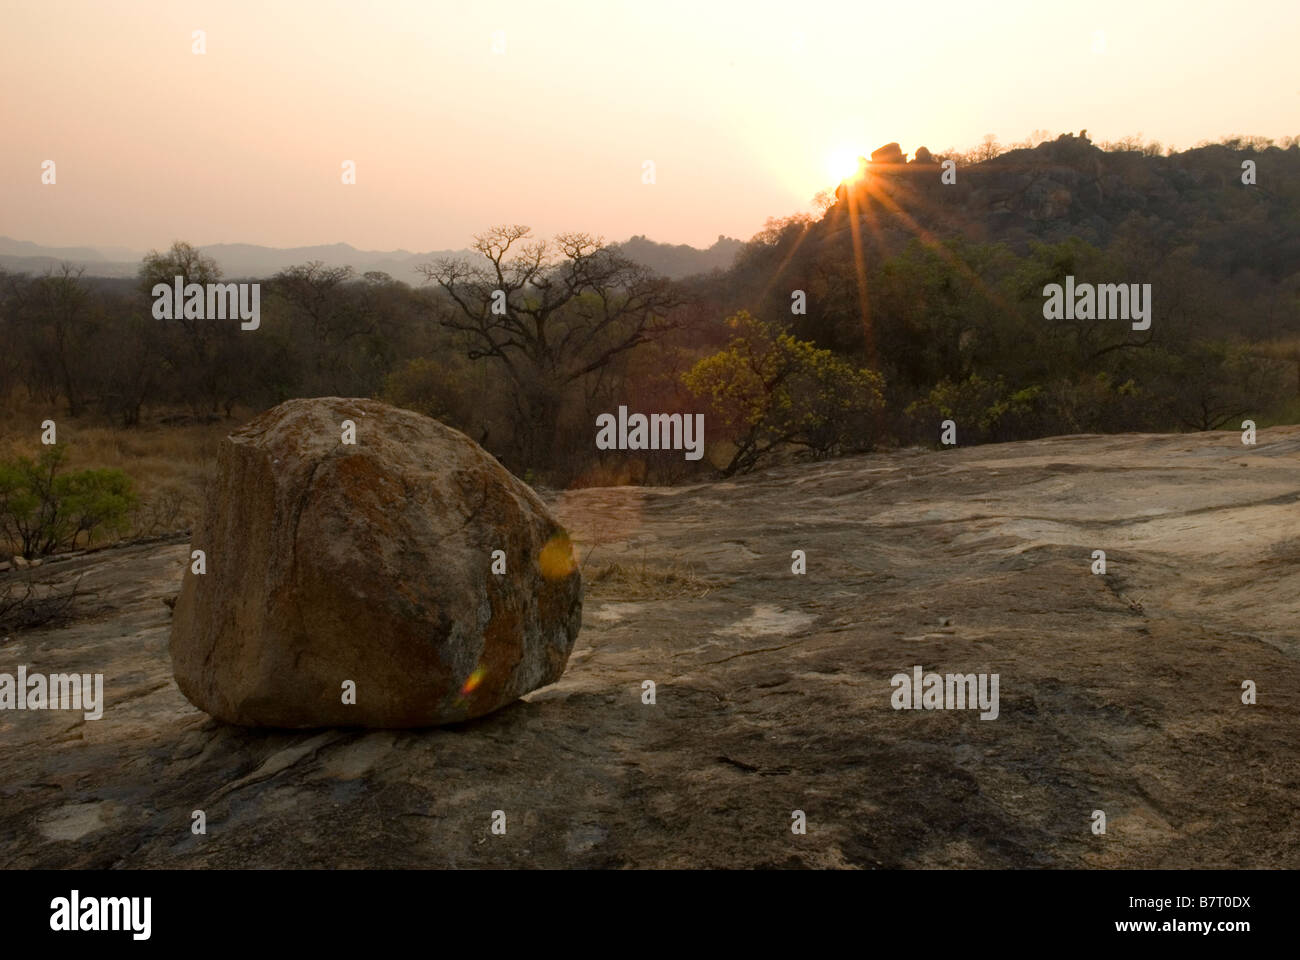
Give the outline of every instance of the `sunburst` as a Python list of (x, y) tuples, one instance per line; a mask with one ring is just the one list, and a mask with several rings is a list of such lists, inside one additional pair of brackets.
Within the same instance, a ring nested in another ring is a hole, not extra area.
[(836, 184), (856, 178), (860, 174), (861, 164), (859, 155), (855, 150), (841, 149), (833, 152), (828, 156), (826, 168), (828, 173)]

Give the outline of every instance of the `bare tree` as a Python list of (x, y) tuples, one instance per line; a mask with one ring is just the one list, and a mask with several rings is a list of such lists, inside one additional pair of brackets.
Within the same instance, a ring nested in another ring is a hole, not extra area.
[(274, 277), (276, 289), (306, 321), (310, 337), (320, 346), (331, 346), (371, 330), (371, 325), (359, 321), (349, 308), (350, 304), (339, 288), (357, 278), (352, 267), (328, 267), (320, 260), (282, 270)]
[(21, 274), (8, 278), (5, 297), (11, 322), (22, 331), (17, 344), (29, 394), (54, 403), (60, 394), (66, 400), (70, 417), (79, 417), (84, 407), (88, 388), (84, 374), (89, 358), (88, 346), (94, 327), (92, 297), (82, 277), (85, 268), (64, 262), (40, 276), (31, 279)]
[(581, 389), (581, 381), (629, 351), (678, 326), (670, 315), (680, 301), (672, 283), (607, 247), (602, 240), (585, 233), (564, 233), (549, 241), (534, 239), (529, 226), (504, 224), (476, 237), (472, 249), (484, 258), (477, 263), (447, 258), (419, 267), (428, 282), (436, 283), (447, 297), (439, 319), (448, 328), (464, 335), (470, 359), (493, 358), (502, 364), (511, 382), (520, 433), (530, 465), (549, 466), (560, 408), (567, 392)]
[[(171, 320), (158, 320), (163, 353), (171, 369), (173, 383), (182, 398), (196, 413), (205, 410), (216, 411), (224, 403), (229, 412), (241, 368), (233, 340), (235, 328), (228, 324), (217, 324), (208, 319), (186, 317), (177, 303)], [(159, 283), (171, 288), (176, 277), (181, 277), (183, 284), (206, 284), (220, 281), (223, 273), (216, 261), (188, 243), (176, 240), (166, 252), (151, 251), (144, 257), (137, 273), (139, 290), (152, 301), (152, 289)]]
[(998, 142), (995, 134), (990, 133), (985, 135), (981, 143), (975, 150), (975, 158), (976, 162), (984, 162), (992, 159), (1003, 153), (1003, 146)]
[(221, 279), (221, 269), (214, 259), (202, 253), (192, 245), (183, 241), (175, 241), (164, 254), (153, 249), (145, 256), (137, 272), (139, 287), (146, 296), (152, 297), (152, 290), (155, 285), (161, 283), (170, 287), (176, 276), (181, 276), (185, 283), (207, 284)]

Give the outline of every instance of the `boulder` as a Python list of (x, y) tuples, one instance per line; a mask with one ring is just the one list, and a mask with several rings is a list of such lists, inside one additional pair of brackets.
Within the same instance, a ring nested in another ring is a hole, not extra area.
[(900, 143), (892, 142), (872, 152), (870, 161), (874, 164), (901, 164), (906, 162), (906, 156), (901, 150)]
[[(223, 441), (203, 517), (190, 548), (204, 551), (202, 574), (188, 563), (173, 618), (170, 648), (175, 680), (191, 703), (220, 720), (242, 725), (299, 728), (324, 726), (417, 727), (466, 720), (489, 712), (560, 678), (579, 630), (583, 589), (568, 537), (538, 496), (468, 437), (430, 418), (365, 399), (317, 398), (288, 401), (250, 421)], [(355, 443), (346, 443), (344, 420), (355, 424)]]

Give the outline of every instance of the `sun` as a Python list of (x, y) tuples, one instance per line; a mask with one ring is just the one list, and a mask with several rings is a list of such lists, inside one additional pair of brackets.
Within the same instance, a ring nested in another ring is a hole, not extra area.
[(847, 149), (833, 151), (828, 157), (826, 169), (836, 184), (853, 178), (859, 173), (859, 154), (855, 151)]

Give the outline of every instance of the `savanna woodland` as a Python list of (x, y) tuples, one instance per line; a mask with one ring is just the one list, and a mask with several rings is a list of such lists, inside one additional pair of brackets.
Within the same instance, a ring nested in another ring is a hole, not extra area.
[[(991, 137), (970, 154), (917, 152), (911, 161), (892, 143), (818, 204), (822, 213), (774, 219), (744, 246), (729, 269), (670, 281), (620, 247), (583, 233), (542, 238), (521, 224), (491, 227), (474, 239), (475, 258), (426, 263), (420, 286), (311, 262), (262, 279), (260, 328), (244, 332), (237, 321), (155, 319), (150, 292), (155, 283), (218, 281), (219, 265), (185, 241), (145, 257), (136, 280), (89, 277), (68, 264), (42, 275), (0, 274), (0, 392), (7, 405), (0, 479), (0, 535), (10, 552), (29, 558), (118, 536), (170, 532), (192, 522), (219, 438), (233, 423), (288, 398), (327, 395), (374, 397), (427, 414), (463, 431), (528, 481), (553, 486), (677, 482), (745, 472), (782, 458), (839, 456), (889, 446), (938, 444), (940, 421), (955, 420), (962, 445), (1086, 432), (1213, 430), (1300, 420), (1300, 145), (1239, 136), (1177, 153), (1136, 138), (1103, 145), (1066, 133), (1004, 148)], [(622, 405), (633, 411), (705, 414), (707, 456), (694, 463), (677, 451), (600, 451), (594, 443), (596, 417)], [(1043, 288), (1069, 275), (1078, 282), (1151, 284), (1152, 324), (1142, 332), (1121, 320), (1045, 320)], [(54, 421), (65, 457), (40, 450), (41, 423)], [(956, 159), (956, 183), (942, 183), (940, 163)], [(1243, 161), (1254, 162), (1257, 184), (1242, 183)]]

